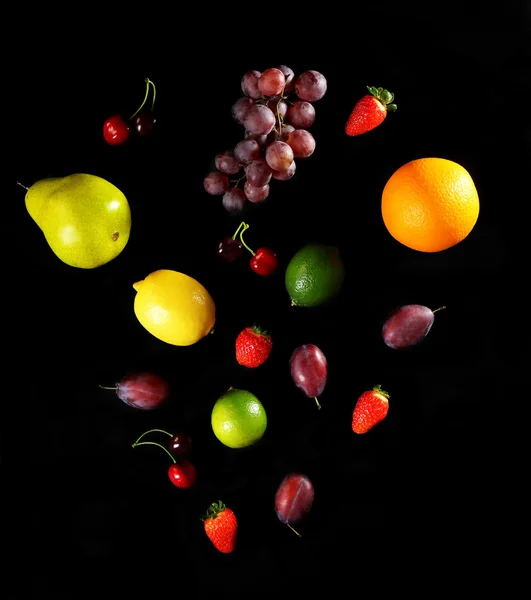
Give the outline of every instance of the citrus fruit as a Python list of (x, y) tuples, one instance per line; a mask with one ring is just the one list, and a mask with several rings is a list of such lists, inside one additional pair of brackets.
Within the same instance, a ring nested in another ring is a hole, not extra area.
[(437, 252), (450, 248), (466, 238), (476, 224), (479, 213), (479, 200), (477, 190), (470, 174), (465, 168), (453, 161), (441, 158), (421, 158), (409, 162), (397, 169), (388, 180), (382, 192), (381, 207), (384, 224), (391, 235), (400, 243), (412, 249), (425, 252)]
[(134, 300), (134, 312), (142, 326), (158, 339), (170, 344), (180, 346), (189, 346), (199, 341), (213, 329), (215, 322), (215, 303), (206, 288), (193, 278), (185, 274), (171, 270), (158, 270), (149, 274), (144, 280), (134, 283), (133, 287), (137, 293)]
[(214, 434), (221, 443), (231, 448), (241, 448), (249, 446), (258, 441), (264, 435), (267, 425), (267, 417), (264, 407), (255, 395), (246, 390), (231, 388), (219, 397), (214, 405), (211, 416), (211, 423)]
[(318, 306), (329, 300), (339, 292), (344, 279), (344, 265), (337, 247), (318, 243), (309, 243), (298, 250), (288, 264), (285, 274), (285, 286), (290, 297), (292, 305), (308, 307)]

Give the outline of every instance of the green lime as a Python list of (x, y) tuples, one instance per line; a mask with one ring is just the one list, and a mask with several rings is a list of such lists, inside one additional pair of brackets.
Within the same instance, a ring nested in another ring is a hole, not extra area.
[(248, 391), (231, 388), (219, 398), (212, 409), (211, 422), (213, 431), (218, 440), (225, 445), (232, 448), (241, 448), (252, 445), (262, 437), (267, 427), (267, 418), (265, 410), (262, 404), (255, 395)]
[(292, 305), (310, 307), (319, 306), (333, 297), (338, 293), (343, 283), (345, 274), (344, 265), (337, 247), (318, 243), (310, 243), (299, 249), (289, 262), (285, 274), (285, 283), (287, 291), (291, 299)]

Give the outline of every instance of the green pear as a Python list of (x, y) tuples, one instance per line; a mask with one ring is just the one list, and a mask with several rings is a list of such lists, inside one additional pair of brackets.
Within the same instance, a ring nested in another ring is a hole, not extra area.
[(95, 175), (77, 173), (64, 177), (45, 178), (34, 183), (27, 191), (25, 198), (26, 207), (29, 214), (42, 231), (51, 249), (60, 260), (71, 266), (86, 269), (93, 269), (109, 262), (120, 254), (128, 242), (131, 226), (131, 214), (129, 204), (124, 194), (116, 187), (108, 181)]

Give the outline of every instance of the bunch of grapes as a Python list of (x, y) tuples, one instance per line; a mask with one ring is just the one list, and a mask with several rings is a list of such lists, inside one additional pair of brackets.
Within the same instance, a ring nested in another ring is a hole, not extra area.
[(247, 202), (258, 203), (268, 199), (271, 179), (286, 181), (295, 176), (296, 160), (309, 157), (315, 151), (316, 141), (308, 129), (314, 122), (316, 113), (313, 103), (322, 98), (327, 91), (327, 81), (322, 74), (314, 70), (308, 70), (296, 76), (292, 69), (284, 65), (274, 68), (269, 68), (262, 72), (251, 70), (244, 74), (241, 81), (241, 88), (244, 94), (232, 105), (232, 116), (245, 130), (243, 138), (234, 148), (218, 153), (215, 158), (215, 170), (207, 174), (204, 180), (204, 189), (209, 194), (222, 196), (223, 207), (231, 214), (241, 213)]

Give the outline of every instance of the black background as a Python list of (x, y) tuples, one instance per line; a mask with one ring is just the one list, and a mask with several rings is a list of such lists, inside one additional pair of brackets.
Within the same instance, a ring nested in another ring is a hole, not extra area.
[[(131, 48), (127, 62), (121, 54), (87, 58), (82, 68), (69, 68), (65, 56), (20, 61), (21, 91), (16, 106), (15, 180), (28, 186), (41, 178), (83, 172), (103, 176), (122, 190), (130, 201), (133, 223), (130, 241), (120, 256), (94, 271), (77, 270), (58, 261), (24, 207), (24, 190), (15, 184), (15, 253), (21, 267), (17, 290), (27, 317), (23, 361), (32, 368), (24, 376), (27, 404), (29, 511), (34, 598), (58, 598), (200, 596), (208, 591), (220, 597), (257, 597), (261, 591), (284, 597), (320, 585), (380, 586), (393, 565), (404, 565), (403, 576), (415, 583), (421, 562), (448, 576), (470, 572), (469, 556), (489, 555), (493, 530), (507, 527), (496, 500), (507, 476), (502, 436), (510, 418), (500, 406), (508, 379), (517, 374), (522, 355), (510, 356), (512, 329), (505, 326), (515, 282), (518, 235), (514, 224), (530, 194), (518, 177), (528, 168), (528, 121), (514, 101), (529, 85), (529, 43), (517, 11), (507, 31), (438, 33), (395, 41), (352, 42), (341, 60), (284, 46), (241, 53), (220, 34), (201, 54), (151, 57)], [(317, 117), (311, 129), (317, 143), (313, 156), (299, 161), (296, 176), (288, 182), (272, 182), (269, 199), (236, 217), (227, 214), (218, 198), (205, 194), (202, 183), (217, 152), (233, 147), (242, 137), (243, 128), (231, 119), (231, 105), (241, 96), (240, 79), (248, 69), (262, 70), (285, 63), (296, 72), (317, 69), (328, 79), (328, 93), (315, 104)], [(406, 161), (431, 155), (462, 164), (474, 179), (480, 198), (480, 217), (466, 241), (442, 253), (424, 254), (399, 245), (386, 231), (380, 215), (380, 195), (389, 176)], [(135, 319), (132, 284), (158, 269), (174, 269), (195, 277), (209, 290), (217, 305), (216, 333), (187, 348), (172, 347), (152, 337)], [(282, 274), (294, 251), (310, 240), (338, 245), (347, 273), (340, 295), (328, 305), (313, 309), (291, 308)], [(210, 414), (214, 401), (230, 386), (251, 390), (260, 398), (268, 414), (268, 431), (257, 445), (239, 452), (222, 446), (211, 432)], [(407, 302), (448, 308), (438, 313), (430, 335), (413, 351), (396, 352), (383, 345), (380, 325), (391, 310)], [(168, 457), (157, 448), (130, 446), (141, 433), (153, 427), (191, 433), (198, 481), (191, 490), (176, 489), (167, 479)], [(150, 139), (134, 139), (119, 148), (104, 144), (102, 124), (113, 113), (133, 114), (144, 96), (146, 76), (156, 83), (157, 131)], [(173, 395), (163, 408), (150, 412), (135, 411), (99, 385), (112, 386), (126, 371), (152, 370), (168, 379)], [(291, 471), (305, 472), (315, 485), (315, 503), (309, 515), (299, 525), (300, 539), (277, 520), (272, 503), (278, 483)], [(293, 349), (304, 342), (319, 345), (329, 360), (329, 377), (319, 410), (290, 381), (288, 361)], [(398, 108), (378, 129), (355, 139), (344, 135), (345, 118), (369, 84), (393, 91)], [(245, 236), (250, 247), (269, 246), (277, 252), (281, 266), (271, 278), (260, 278), (248, 268), (248, 256), (229, 266), (215, 256), (218, 240), (233, 233), (243, 219), (251, 225)], [(239, 539), (233, 555), (217, 553), (205, 535), (198, 517), (215, 500), (223, 500), (239, 517)], [(236, 365), (233, 342), (241, 328), (256, 322), (271, 330), (275, 349), (266, 364), (252, 371)], [(379, 382), (391, 394), (389, 416), (369, 434), (357, 437), (350, 429), (352, 410), (358, 395)]]

